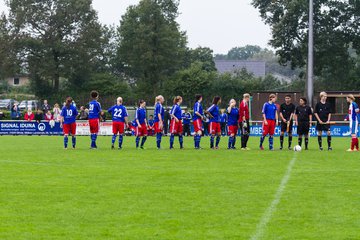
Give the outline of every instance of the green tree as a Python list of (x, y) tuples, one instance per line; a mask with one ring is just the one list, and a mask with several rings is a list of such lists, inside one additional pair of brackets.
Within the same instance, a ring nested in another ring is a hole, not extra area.
[(157, 94), (162, 87), (165, 81), (181, 68), (185, 57), (187, 40), (184, 32), (180, 32), (179, 25), (176, 21), (178, 14), (178, 1), (166, 0), (141, 0), (138, 5), (130, 6), (122, 19), (118, 28), (118, 60), (120, 63), (120, 69), (133, 81), (139, 93), (141, 92), (143, 97), (152, 100), (153, 96)]
[(256, 54), (257, 54), (261, 51), (261, 47), (254, 45), (247, 45), (243, 47), (235, 47), (229, 50), (227, 54), (226, 55), (220, 54), (215, 55), (215, 59), (220, 60), (247, 60), (251, 58)]
[(17, 56), (21, 56), (21, 61), (27, 66), (27, 70), (30, 74), (34, 89), (38, 95), (48, 95), (52, 93), (58, 93), (60, 89), (60, 79), (67, 79), (75, 86), (80, 87), (90, 76), (95, 63), (102, 59), (103, 52), (101, 48), (101, 44), (106, 38), (103, 33), (103, 28), (98, 20), (96, 11), (92, 7), (92, 0), (29, 0), (25, 1), (21, 0), (9, 0), (5, 2), (9, 8), (9, 20), (12, 30), (11, 34), (17, 41)]
[(166, 82), (165, 87), (166, 92), (165, 96), (169, 99), (173, 98), (174, 96), (181, 95), (184, 99), (184, 103), (191, 107), (194, 103), (194, 98), (196, 94), (203, 94), (204, 96), (208, 96), (211, 84), (214, 82), (217, 77), (217, 73), (213, 71), (207, 71), (205, 68), (206, 63), (200, 62), (193, 62), (189, 68), (178, 71), (170, 80)]
[(213, 54), (213, 50), (207, 47), (199, 47), (197, 48), (188, 50), (187, 54), (186, 67), (188, 67), (193, 63), (197, 62), (201, 62), (203, 67), (203, 70), (210, 71), (216, 71), (216, 69)]
[[(348, 1), (335, 0), (333, 1), (319, 0), (321, 1), (314, 1), (314, 13), (315, 45), (314, 49), (315, 61), (315, 74), (320, 77), (326, 78), (328, 89), (337, 88), (337, 89), (346, 87), (348, 79), (352, 70), (355, 66), (355, 61), (350, 55), (348, 50), (352, 46), (359, 54), (360, 48), (360, 36), (359, 31), (360, 27), (359, 14), (360, 10), (359, 1), (352, 0)], [(276, 1), (270, 0), (253, 0), (253, 4), (260, 12), (262, 19), (272, 28), (272, 39), (270, 43), (276, 50), (277, 55), (279, 55), (281, 64), (285, 64), (291, 62), (292, 67), (302, 67), (306, 65), (307, 53), (308, 29), (308, 1), (296, 0), (292, 1), (280, 0)]]
[(9, 23), (9, 22), (4, 14), (2, 14), (0, 18), (0, 80), (1, 80), (12, 75), (21, 73), (20, 66), (19, 68), (20, 65), (17, 60), (16, 56), (16, 52), (14, 50), (15, 45), (14, 47), (15, 42), (11, 35), (11, 27)]

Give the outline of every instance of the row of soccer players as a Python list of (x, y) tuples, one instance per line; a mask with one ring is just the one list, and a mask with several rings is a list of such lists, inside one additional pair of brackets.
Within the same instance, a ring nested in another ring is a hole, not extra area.
[[(195, 95), (196, 101), (194, 108), (193, 124), (195, 132), (194, 137), (194, 145), (195, 149), (201, 149), (200, 144), (203, 133), (203, 129), (204, 113), (210, 118), (209, 124), (210, 142), (210, 147), (214, 149), (218, 149), (221, 137), (220, 116), (219, 105), (222, 99), (218, 96), (214, 97), (212, 104), (205, 112), (201, 103), (203, 99), (201, 95)], [(232, 99), (227, 110), (228, 118), (228, 130), (229, 136), (228, 149), (235, 149), (236, 138), (239, 124), (239, 116), (241, 120), (240, 124), (242, 128), (242, 149), (248, 149), (247, 144), (249, 136), (249, 112), (248, 103), (250, 98), (250, 94), (244, 94), (244, 99), (240, 105), (241, 112), (236, 106), (236, 101)], [(112, 116), (113, 126), (112, 147), (114, 150), (117, 137), (119, 137), (118, 142), (118, 149), (122, 148), (124, 129), (129, 125), (127, 108), (123, 105), (123, 100), (120, 96), (117, 100), (117, 104), (107, 110)], [(68, 148), (69, 135), (72, 135), (72, 147), (75, 148), (76, 144), (76, 117), (78, 113), (76, 107), (72, 105), (72, 98), (68, 97), (61, 112), (61, 124), (64, 134), (64, 149)], [(179, 138), (180, 149), (183, 149), (183, 135), (182, 114), (181, 105), (183, 100), (181, 96), (174, 97), (174, 104), (170, 112), (171, 119), (170, 128), (170, 149), (174, 148), (175, 135)], [(135, 115), (135, 119), (132, 125), (135, 129), (136, 143), (136, 148), (143, 149), (147, 138), (147, 132), (148, 126), (146, 110), (146, 102), (140, 99)], [(89, 122), (91, 137), (91, 142), (90, 149), (97, 149), (96, 141), (99, 130), (99, 115), (101, 111), (101, 106), (98, 101), (99, 95), (97, 91), (92, 91), (91, 96), (92, 100), (89, 104)], [(161, 149), (164, 115), (164, 108), (162, 105), (164, 102), (164, 97), (160, 95), (155, 98), (154, 122), (154, 126), (156, 137), (157, 148)]]
[[(269, 149), (273, 151), (273, 137), (276, 125), (278, 125), (280, 114), (281, 126), (281, 132), (280, 141), (281, 149), (283, 148), (284, 136), (285, 132), (288, 132), (289, 138), (289, 148), (291, 148), (293, 118), (298, 127), (299, 143), (301, 147), (303, 136), (305, 137), (305, 149), (308, 149), (309, 134), (313, 113), (317, 121), (318, 141), (320, 150), (323, 150), (321, 136), (323, 131), (327, 131), (328, 150), (332, 150), (331, 145), (330, 123), (331, 117), (331, 108), (330, 104), (326, 102), (327, 94), (323, 91), (320, 95), (320, 102), (316, 104), (314, 113), (304, 97), (300, 99), (300, 105), (295, 108), (295, 105), (291, 103), (291, 95), (286, 96), (285, 103), (281, 105), (279, 116), (275, 103), (277, 99), (275, 94), (269, 95), (269, 101), (264, 104), (262, 112), (263, 116), (263, 134), (260, 140), (260, 149), (263, 150), (263, 143), (266, 136), (269, 135)], [(221, 97), (215, 96), (211, 105), (205, 112), (202, 107), (202, 95), (195, 95), (196, 101), (194, 108), (194, 112), (193, 121), (195, 133), (194, 138), (194, 143), (195, 149), (200, 149), (200, 144), (202, 133), (202, 123), (204, 119), (204, 114), (207, 114), (210, 119), (209, 130), (210, 136), (210, 148), (218, 149), (221, 137), (219, 104), (221, 103)], [(228, 130), (229, 136), (228, 149), (234, 149), (239, 125), (242, 133), (241, 142), (241, 148), (246, 150), (250, 131), (248, 102), (250, 98), (250, 94), (244, 94), (243, 99), (238, 109), (234, 99), (231, 100), (227, 109), (228, 119)], [(118, 149), (122, 148), (123, 137), (125, 126), (128, 126), (128, 114), (121, 97), (119, 97), (116, 104), (107, 111), (112, 114), (113, 126), (112, 149), (114, 147), (117, 136), (119, 136), (119, 142)], [(68, 136), (72, 134), (72, 145), (75, 149), (76, 141), (75, 135), (76, 131), (75, 117), (77, 116), (77, 109), (71, 104), (72, 100), (70, 97), (66, 99), (66, 104), (61, 113), (64, 133), (64, 147), (67, 148), (68, 144)], [(183, 148), (182, 123), (181, 111), (182, 97), (178, 96), (174, 98), (174, 104), (170, 112), (171, 117), (170, 132), (170, 149), (173, 149), (175, 135), (178, 135), (181, 150)], [(147, 138), (146, 101), (140, 100), (136, 111), (134, 123), (136, 139), (136, 147), (143, 149)], [(92, 100), (89, 104), (89, 123), (91, 135), (91, 149), (97, 148), (96, 141), (99, 128), (99, 115), (101, 111), (101, 106), (98, 101), (99, 93), (92, 90), (91, 95)], [(164, 97), (160, 95), (155, 98), (154, 125), (156, 136), (157, 148), (161, 148), (164, 114), (164, 109), (162, 105), (164, 102)], [(349, 118), (352, 135), (352, 141), (351, 150), (358, 149), (357, 129), (358, 125), (358, 120), (357, 116), (359, 109), (355, 102), (355, 98), (351, 95), (346, 98), (350, 104), (349, 111)]]

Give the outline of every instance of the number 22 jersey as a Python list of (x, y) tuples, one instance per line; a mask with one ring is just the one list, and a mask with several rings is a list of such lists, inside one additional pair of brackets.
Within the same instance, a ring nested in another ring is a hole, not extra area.
[(128, 115), (126, 107), (122, 105), (115, 105), (109, 109), (108, 110), (109, 113), (112, 114), (112, 118), (113, 122), (125, 122), (125, 118), (129, 116)]

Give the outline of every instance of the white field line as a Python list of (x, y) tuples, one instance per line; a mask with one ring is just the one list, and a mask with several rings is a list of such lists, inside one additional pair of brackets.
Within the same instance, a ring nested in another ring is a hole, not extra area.
[(294, 155), (287, 168), (287, 170), (284, 176), (283, 177), (278, 189), (277, 190), (273, 200), (269, 206), (264, 213), (262, 217), (257, 226), (256, 231), (252, 236), (250, 239), (253, 240), (258, 240), (262, 238), (267, 226), (271, 219), (273, 214), (276, 210), (277, 206), (278, 205), (280, 201), (287, 184), (291, 175), (292, 170), (295, 163), (297, 159), (297, 153), (294, 153)]

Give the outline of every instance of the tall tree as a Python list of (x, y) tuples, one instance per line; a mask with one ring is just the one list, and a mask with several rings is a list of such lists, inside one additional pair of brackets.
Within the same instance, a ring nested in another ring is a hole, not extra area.
[(210, 71), (208, 72), (215, 71), (216, 71), (215, 63), (214, 61), (213, 50), (207, 47), (199, 47), (197, 48), (188, 50), (185, 63), (185, 67), (190, 67), (192, 63), (199, 62), (203, 63), (202, 64), (203, 70)]
[[(10, 9), (9, 14), (9, 21), (12, 27), (12, 34), (18, 41), (18, 54), (28, 68), (33, 85), (40, 95), (42, 94), (57, 93), (60, 88), (60, 79), (68, 79), (72, 84), (81, 85), (80, 81), (84, 81), (84, 78), (77, 78), (76, 76), (86, 73), (91, 69), (94, 63), (101, 57), (102, 51), (100, 43), (104, 41), (103, 34), (103, 29), (98, 20), (96, 11), (92, 7), (92, 0), (6, 0), (7, 5)], [(44, 88), (46, 92), (41, 92)]]
[[(337, 0), (331, 1), (323, 0), (314, 1), (314, 18), (315, 40), (314, 54), (315, 56), (315, 75), (326, 77), (328, 82), (328, 88), (342, 88), (347, 85), (345, 81), (348, 77), (355, 64), (354, 59), (350, 56), (348, 51), (351, 46), (360, 54), (360, 36), (359, 32), (360, 24), (359, 18), (360, 6), (359, 1), (355, 0), (346, 0), (348, 1)], [(300, 0), (289, 1), (285, 0), (253, 0), (253, 5), (259, 9), (261, 16), (266, 23), (271, 26), (272, 32), (272, 37), (270, 44), (276, 49), (276, 53), (280, 56), (280, 64), (286, 64), (291, 61), (292, 67), (302, 67), (306, 65), (307, 53), (308, 25), (308, 1)]]
[(17, 73), (20, 73), (20, 65), (16, 57), (16, 53), (14, 50), (14, 46), (15, 42), (11, 35), (11, 28), (7, 19), (5, 15), (3, 13), (0, 17), (0, 80), (13, 75)]
[(123, 71), (134, 80), (139, 92), (143, 93), (146, 98), (152, 98), (163, 85), (164, 81), (173, 75), (182, 66), (186, 50), (186, 44), (187, 40), (184, 32), (180, 31), (178, 23), (176, 21), (178, 14), (178, 1), (170, 0), (141, 0), (138, 5), (130, 6), (121, 21), (118, 30), (118, 58), (121, 63)]

